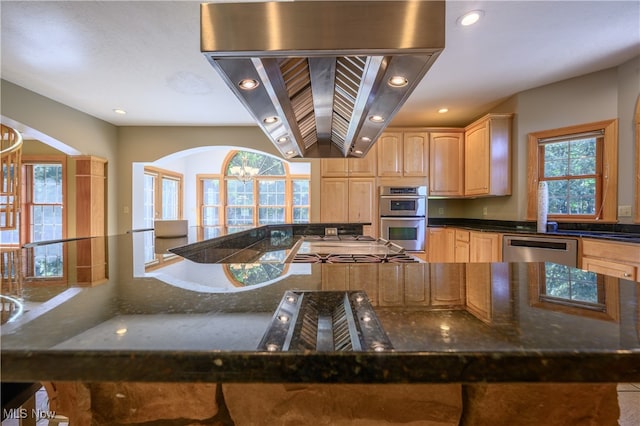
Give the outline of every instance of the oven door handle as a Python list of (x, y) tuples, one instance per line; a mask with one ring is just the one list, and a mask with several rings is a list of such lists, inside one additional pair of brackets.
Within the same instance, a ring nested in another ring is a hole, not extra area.
[(422, 199), (426, 198), (423, 196), (395, 196), (385, 195), (381, 195), (380, 198), (383, 199), (392, 199), (411, 200), (416, 200)]
[(385, 220), (402, 221), (416, 221), (423, 220), (424, 216), (401, 217), (396, 216), (381, 216), (381, 220)]

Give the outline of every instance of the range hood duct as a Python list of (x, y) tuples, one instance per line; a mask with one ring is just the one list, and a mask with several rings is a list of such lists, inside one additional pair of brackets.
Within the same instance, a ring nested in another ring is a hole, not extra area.
[[(201, 5), (201, 51), (253, 116), (258, 124), (285, 158), (361, 157), (365, 155), (445, 47), (445, 1), (409, 1), (309, 1), (250, 3), (206, 3)], [(242, 88), (242, 81), (255, 83), (253, 89)], [(400, 77), (400, 84), (391, 85), (393, 77)]]

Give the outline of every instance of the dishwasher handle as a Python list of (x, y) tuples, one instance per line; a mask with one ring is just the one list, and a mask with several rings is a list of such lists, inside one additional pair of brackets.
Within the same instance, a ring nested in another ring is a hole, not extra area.
[(568, 251), (568, 246), (567, 242), (549, 241), (528, 240), (522, 239), (509, 239), (509, 245), (515, 247), (539, 248), (543, 249)]

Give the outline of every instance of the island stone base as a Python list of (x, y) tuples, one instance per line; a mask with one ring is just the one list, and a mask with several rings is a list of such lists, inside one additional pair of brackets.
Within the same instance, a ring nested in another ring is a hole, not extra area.
[(569, 425), (582, 426), (617, 426), (620, 413), (617, 396), (616, 384), (576, 384), (535, 383), (531, 384), (472, 384), (463, 386), (463, 403), (464, 407), (461, 426), (492, 426), (502, 424), (524, 426), (565, 426)]
[(412, 384), (379, 384), (361, 385), (327, 384), (299, 385), (264, 384), (223, 384), (223, 390), (226, 404), (232, 418), (237, 426), (262, 425), (291, 425), (302, 426), (306, 425), (359, 426), (414, 425), (435, 426), (458, 425), (462, 409), (461, 384), (436, 384), (432, 385)]
[(71, 425), (109, 425), (164, 424), (217, 425), (354, 425), (358, 426), (393, 425), (435, 426), (454, 425), (470, 426), (519, 425), (605, 426), (618, 424), (619, 412), (616, 384), (345, 384), (259, 384), (147, 383), (99, 383), (57, 382), (46, 385), (50, 398), (50, 409), (68, 417)]

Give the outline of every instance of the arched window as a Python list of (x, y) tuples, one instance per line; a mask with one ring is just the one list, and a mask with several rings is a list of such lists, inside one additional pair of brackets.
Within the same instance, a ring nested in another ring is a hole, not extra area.
[(224, 231), (231, 233), (261, 225), (284, 223), (304, 223), (309, 221), (310, 206), (309, 189), (309, 175), (295, 175), (290, 173), (288, 163), (271, 156), (255, 152), (241, 151), (231, 151), (223, 163), (220, 175), (199, 175), (200, 223), (204, 230), (205, 239), (220, 235)]

